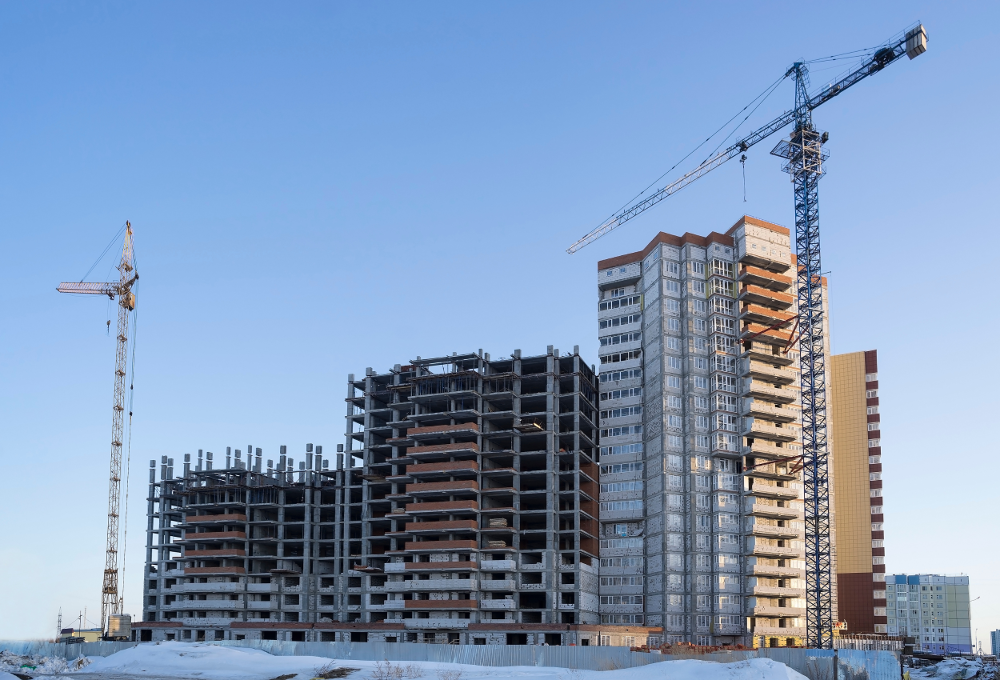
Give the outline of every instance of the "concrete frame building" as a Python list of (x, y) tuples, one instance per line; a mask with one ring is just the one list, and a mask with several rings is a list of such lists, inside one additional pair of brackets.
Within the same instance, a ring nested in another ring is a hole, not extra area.
[(724, 234), (674, 236), (660, 232), (644, 250), (598, 262), (601, 460), (601, 621), (662, 626), (667, 642), (777, 646), (800, 644), (805, 632), (803, 515), (801, 474), (787, 458), (800, 455), (798, 351), (786, 351), (796, 313), (796, 279), (788, 229), (746, 215)]
[(133, 625), (141, 640), (286, 639), (502, 644), (639, 645), (660, 640), (659, 628), (600, 625), (598, 618), (598, 499), (596, 375), (576, 351), (565, 357), (550, 346), (546, 354), (522, 358), (520, 350), (498, 361), (481, 352), (412, 361), (381, 374), (368, 369), (363, 378), (348, 377), (346, 443), (332, 468), (319, 447), (308, 446), (298, 469), (283, 447), (276, 467), (269, 459), (265, 469), (259, 447), (255, 459), (227, 449), (224, 467), (213, 469), (213, 453), (185, 459), (182, 475), (174, 477), (173, 459), (163, 458), (158, 482), (151, 462), (143, 620)]
[(884, 528), (877, 350), (871, 350), (832, 356), (830, 364), (832, 391), (830, 418), (836, 448), (832, 458), (835, 471), (837, 578), (841, 619), (846, 623), (848, 633), (888, 633), (888, 621), (886, 607)]
[(371, 512), (359, 544), (359, 565), (387, 573), (389, 592), (381, 603), (363, 602), (357, 619), (393, 621), (457, 635), (473, 624), (598, 624), (597, 398), (594, 373), (576, 350), (566, 357), (550, 346), (543, 356), (522, 357), (520, 350), (498, 361), (479, 353), (416, 360), (379, 376), (369, 370), (363, 379), (348, 379), (348, 442), (362, 460), (366, 480), (362, 498)]
[(943, 654), (969, 654), (973, 653), (970, 611), (969, 577), (925, 574), (913, 575), (896, 574), (884, 577), (888, 599), (888, 633), (892, 635), (911, 636), (916, 638), (915, 651)]

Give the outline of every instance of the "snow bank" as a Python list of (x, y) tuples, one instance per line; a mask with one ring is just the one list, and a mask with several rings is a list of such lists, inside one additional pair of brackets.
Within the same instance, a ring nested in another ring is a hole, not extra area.
[[(0, 672), (8, 676), (14, 672), (50, 675), (65, 672), (68, 668), (67, 661), (59, 657), (50, 657), (30, 655), (20, 655), (0, 650)], [(1, 675), (0, 680), (9, 680)]]
[(210, 680), (227, 680), (241, 678), (248, 680), (269, 680), (283, 675), (310, 678), (316, 675), (316, 670), (329, 663), (330, 659), (306, 656), (273, 656), (263, 651), (246, 648), (224, 647), (196, 643), (167, 642), (141, 645), (121, 651), (105, 658), (92, 658), (92, 663), (77, 673), (83, 675), (94, 673), (109, 674), (192, 677)]
[(949, 658), (930, 666), (910, 670), (910, 680), (968, 680), (976, 676), (984, 668), (979, 660), (960, 658)]
[[(92, 664), (73, 674), (84, 677), (90, 674), (123, 674), (140, 678), (146, 676), (195, 678), (209, 680), (278, 680), (309, 680), (317, 675), (320, 668), (342, 667), (356, 670), (346, 676), (346, 680), (379, 680), (383, 675), (375, 662), (331, 659), (307, 656), (274, 656), (262, 651), (248, 648), (215, 646), (210, 643), (168, 642), (140, 645), (104, 658), (94, 658)], [(754, 659), (726, 664), (694, 660), (665, 661), (641, 667), (608, 671), (589, 671), (550, 667), (490, 667), (428, 662), (405, 662), (392, 665), (406, 668), (405, 680), (754, 680), (805, 680), (803, 676), (779, 662), (769, 659)]]

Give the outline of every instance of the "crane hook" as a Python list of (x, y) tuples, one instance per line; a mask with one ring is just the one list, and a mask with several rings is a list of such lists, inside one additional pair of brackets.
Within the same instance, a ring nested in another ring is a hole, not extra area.
[(745, 163), (747, 159), (746, 154), (742, 154), (740, 161), (742, 166), (743, 174), (744, 203), (746, 201), (746, 188), (745, 167)]

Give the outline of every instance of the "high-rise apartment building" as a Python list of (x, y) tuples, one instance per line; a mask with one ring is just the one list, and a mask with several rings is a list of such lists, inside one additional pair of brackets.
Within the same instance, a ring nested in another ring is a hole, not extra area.
[(876, 350), (833, 355), (829, 364), (832, 388), (829, 412), (835, 446), (833, 454), (836, 529), (837, 577), (840, 617), (849, 633), (887, 633), (884, 532), (878, 370)]
[(969, 584), (969, 577), (924, 574), (916, 575), (904, 575), (898, 574), (885, 576), (886, 591), (888, 599), (888, 634), (893, 635), (911, 636), (916, 638), (915, 651), (943, 654), (972, 654)]
[(1000, 656), (1000, 630), (995, 630), (990, 632), (991, 654), (995, 656)]
[(795, 261), (787, 228), (745, 216), (724, 234), (674, 236), (660, 232), (643, 250), (598, 263), (600, 366), (601, 488), (601, 622), (663, 626), (667, 643), (798, 645), (805, 633), (804, 548), (801, 474), (789, 458), (801, 455), (798, 351), (789, 345), (797, 311)]

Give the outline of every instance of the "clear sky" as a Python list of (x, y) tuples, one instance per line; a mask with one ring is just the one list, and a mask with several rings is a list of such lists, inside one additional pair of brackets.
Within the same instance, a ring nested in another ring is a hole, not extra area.
[[(828, 174), (820, 185), (824, 269), (829, 271), (833, 350), (879, 349), (888, 571), (970, 574), (978, 636), (1000, 627), (1000, 550), (997, 543), (997, 308), (999, 164), (991, 147), (998, 107), (1000, 3), (912, 2), (810, 3), (142, 3), (10, 2), (0, 5), (0, 388), (0, 639), (52, 636), (60, 606), (68, 626), (85, 606), (96, 620), (103, 560), (114, 353), (106, 299), (56, 294), (57, 283), (80, 278), (126, 218), (134, 224), (140, 282), (125, 610), (140, 612), (147, 461), (252, 444), (273, 458), (281, 443), (300, 456), (306, 443), (342, 444), (346, 374), (454, 351), (543, 352), (548, 344), (596, 359), (595, 262), (643, 247), (657, 231), (723, 232), (744, 213), (792, 226), (792, 189), (769, 140), (748, 152), (745, 203), (739, 163), (724, 167), (573, 257), (563, 250), (651, 182), (772, 83), (793, 62), (876, 45), (918, 19), (928, 27), (930, 50), (916, 61), (903, 60), (816, 111), (816, 125), (830, 132)], [(793, 104), (792, 87), (786, 81), (746, 124), (761, 124)], [(847, 64), (812, 74), (820, 86)], [(110, 273), (107, 259), (90, 278)], [(703, 147), (681, 169), (707, 156)]]

